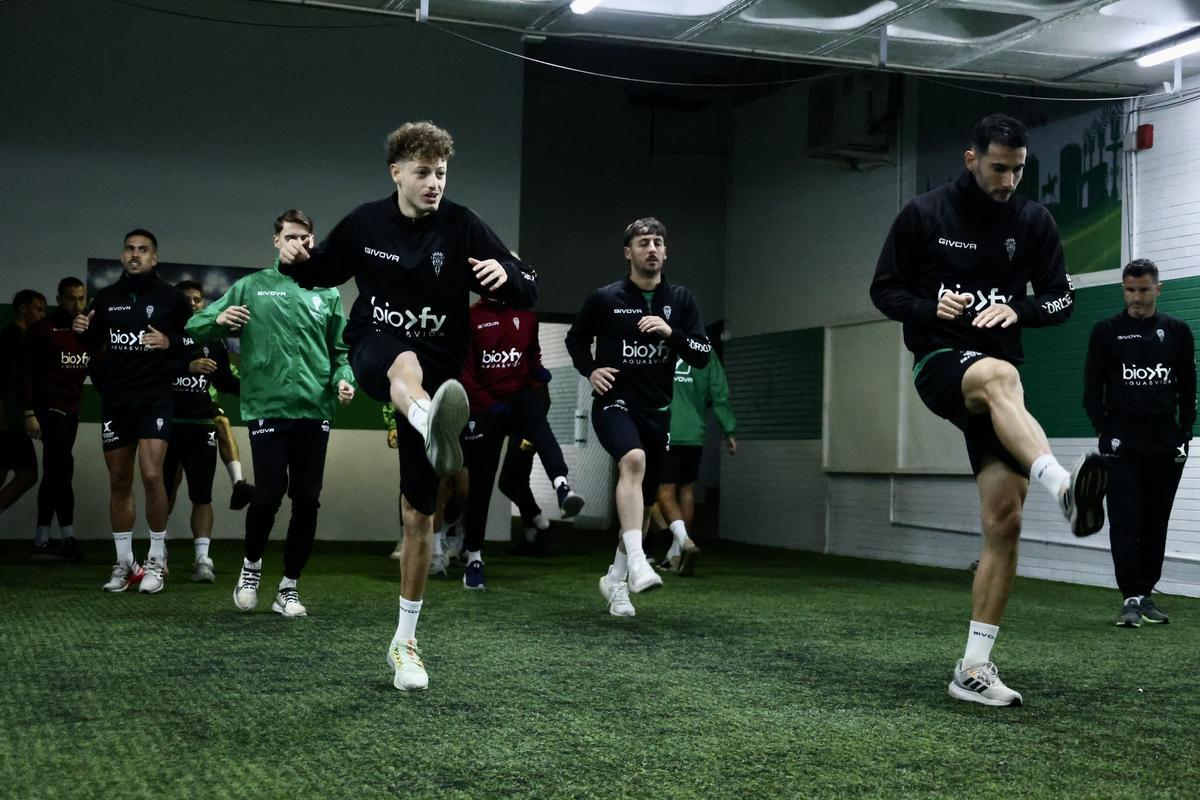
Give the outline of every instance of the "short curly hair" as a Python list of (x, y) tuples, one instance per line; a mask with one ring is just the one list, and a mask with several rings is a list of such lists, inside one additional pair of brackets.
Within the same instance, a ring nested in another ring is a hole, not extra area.
[(453, 140), (448, 132), (429, 121), (408, 122), (390, 133), (386, 140), (385, 146), (388, 165), (417, 158), (433, 161), (450, 158), (454, 155)]
[(653, 217), (644, 217), (634, 221), (625, 228), (623, 242), (624, 246), (629, 246), (630, 242), (636, 237), (647, 235), (662, 237), (665, 241), (666, 235), (666, 227), (662, 222)]

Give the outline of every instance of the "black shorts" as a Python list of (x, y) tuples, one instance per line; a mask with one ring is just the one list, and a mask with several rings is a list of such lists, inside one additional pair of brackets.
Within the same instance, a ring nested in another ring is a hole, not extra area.
[(0, 431), (0, 483), (8, 471), (25, 471), (38, 469), (35, 449), (31, 438), (24, 431), (10, 430)]
[(212, 489), (217, 455), (216, 426), (209, 424), (174, 424), (164, 461), (163, 472), (165, 484), (173, 488), (176, 470), (182, 465), (187, 484), (189, 501), (197, 505), (210, 504), (212, 500)]
[[(445, 363), (447, 356), (419, 340), (403, 340), (379, 333), (369, 333), (352, 345), (349, 360), (359, 386), (378, 402), (390, 402), (390, 382), (386, 374), (400, 353), (411, 351), (416, 354), (423, 372), (422, 387), (432, 397), (440, 385), (450, 378), (458, 378), (461, 373), (461, 365)], [(397, 446), (400, 465), (400, 492), (414, 509), (423, 514), (434, 514), (439, 479), (428, 460), (422, 436), (397, 412)]]
[(101, 402), (102, 448), (107, 452), (134, 445), (141, 439), (155, 439), (170, 440), (172, 428), (171, 419), (174, 408), (172, 397), (168, 397), (117, 402)]
[(591, 417), (592, 425), (598, 440), (608, 453), (617, 461), (633, 450), (640, 449), (645, 452), (646, 467), (642, 485), (643, 500), (647, 507), (655, 502), (669, 446), (670, 410), (640, 409), (628, 406), (621, 401), (608, 401), (601, 397), (594, 399)]
[(688, 485), (697, 482), (703, 449), (703, 445), (672, 445), (668, 451), (662, 478), (662, 484)]
[(967, 410), (962, 390), (962, 378), (971, 365), (988, 356), (976, 351), (944, 350), (931, 353), (914, 367), (914, 381), (918, 394), (929, 409), (939, 416), (950, 421), (963, 432), (973, 474), (978, 475), (988, 455), (993, 456), (1021, 477), (1029, 478), (1028, 472), (1012, 454), (1007, 451), (998, 439), (989, 414), (972, 414)]

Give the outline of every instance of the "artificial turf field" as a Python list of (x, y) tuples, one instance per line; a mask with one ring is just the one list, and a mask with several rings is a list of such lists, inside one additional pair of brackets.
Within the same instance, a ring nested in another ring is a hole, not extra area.
[[(230, 602), (240, 545), (224, 541), (213, 544), (219, 582), (211, 587), (188, 583), (189, 543), (171, 544), (173, 572), (160, 595), (101, 593), (108, 571), (108, 543), (89, 542), (87, 565), (29, 564), (23, 541), (0, 545), (0, 798), (368, 798), (481, 797), (712, 798), (728, 797), (1191, 798), (1200, 795), (1200, 600), (1164, 597), (1173, 624), (1127, 631), (1111, 625), (1120, 602), (1113, 591), (1019, 578), (994, 654), (1007, 683), (1025, 694), (1025, 707), (996, 709), (952, 701), (945, 689), (965, 639), (969, 607), (968, 573), (711, 542), (694, 579), (667, 577), (664, 590), (634, 597), (638, 617), (611, 618), (595, 586), (612, 550), (609, 537), (573, 540), (564, 554), (542, 560), (489, 555), (487, 592), (465, 592), (458, 574), (431, 581), (418, 631), (431, 679), (429, 691), (407, 695), (393, 689), (384, 657), (397, 617), (397, 565), (385, 556), (392, 545), (319, 543), (299, 588), (311, 616), (289, 621), (269, 611), (271, 590), (263, 590), (256, 613), (239, 613)], [(273, 542), (265, 560), (264, 589), (278, 582), (281, 552)]]

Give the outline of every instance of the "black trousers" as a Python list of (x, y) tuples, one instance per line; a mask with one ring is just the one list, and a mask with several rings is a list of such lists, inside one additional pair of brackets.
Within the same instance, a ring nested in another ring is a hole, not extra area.
[(37, 418), (40, 426), (43, 455), (43, 473), (37, 496), (37, 526), (49, 526), (56, 515), (60, 526), (72, 525), (75, 501), (72, 483), (74, 467), (73, 448), (77, 435), (79, 419), (78, 414), (55, 409), (36, 409)]
[(330, 428), (328, 420), (294, 419), (265, 419), (249, 421), (251, 450), (253, 457), (256, 496), (249, 506), (246, 519), (245, 558), (252, 562), (260, 559), (264, 553), (275, 518), (285, 494), (293, 501), (284, 554), (284, 576), (297, 580), (312, 553)]
[(1111, 548), (1117, 583), (1123, 597), (1149, 595), (1161, 576), (1169, 518), (1184, 466), (1174, 454), (1134, 455), (1106, 456), (1109, 479), (1107, 498)]
[(505, 439), (509, 437), (509, 445), (497, 488), (518, 506), (523, 521), (527, 524), (541, 511), (534, 499), (529, 483), (533, 460), (533, 452), (522, 451), (519, 446), (522, 439), (530, 440), (550, 479), (569, 474), (560, 448), (547, 422), (545, 401), (530, 389), (526, 388), (497, 400), (508, 406), (510, 412), (499, 414), (481, 413), (473, 416), (463, 438), (464, 460), (469, 472), (469, 487), (465, 519), (465, 545), (468, 550), (479, 550), (484, 539), (488, 507), (499, 461), (499, 455)]

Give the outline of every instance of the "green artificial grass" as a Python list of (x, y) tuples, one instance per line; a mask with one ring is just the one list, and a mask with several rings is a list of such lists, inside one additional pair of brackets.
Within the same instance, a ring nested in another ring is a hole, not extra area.
[[(545, 560), (489, 555), (487, 592), (466, 592), (457, 573), (431, 580), (418, 631), (432, 681), (428, 692), (407, 694), (393, 690), (384, 655), (396, 623), (398, 582), (390, 544), (320, 544), (299, 588), (311, 616), (291, 621), (269, 612), (270, 588), (253, 614), (238, 613), (230, 598), (240, 554), (237, 543), (216, 542), (217, 585), (190, 584), (188, 542), (171, 544), (172, 573), (161, 595), (103, 594), (110, 554), (107, 542), (89, 542), (87, 565), (29, 564), (21, 542), (0, 547), (0, 796), (15, 798), (602, 798), (1193, 797), (1200, 782), (1200, 694), (1196, 687), (1200, 600), (1164, 597), (1173, 624), (1127, 631), (1112, 626), (1120, 602), (1116, 592), (1020, 578), (994, 654), (1004, 680), (1025, 694), (1024, 708), (989, 708), (950, 700), (945, 689), (967, 632), (970, 575), (961, 572), (714, 543), (707, 544), (695, 578), (667, 577), (664, 590), (633, 597), (639, 615), (632, 619), (610, 618), (595, 585), (610, 557), (612, 537), (574, 538)], [(274, 542), (267, 554), (264, 588), (278, 582), (281, 550)]]

